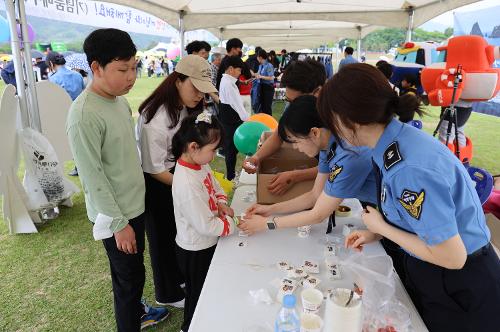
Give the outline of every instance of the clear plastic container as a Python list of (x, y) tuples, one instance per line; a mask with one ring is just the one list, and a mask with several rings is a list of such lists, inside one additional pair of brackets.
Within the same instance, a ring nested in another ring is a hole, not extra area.
[(292, 294), (283, 296), (283, 305), (279, 312), (275, 322), (275, 332), (300, 332), (300, 319), (298, 314), (295, 308), (296, 302), (296, 297)]

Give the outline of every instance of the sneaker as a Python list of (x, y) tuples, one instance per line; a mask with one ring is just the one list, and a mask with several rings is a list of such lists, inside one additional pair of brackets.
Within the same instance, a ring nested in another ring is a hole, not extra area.
[(144, 309), (144, 313), (141, 318), (141, 330), (147, 327), (155, 325), (165, 320), (170, 314), (167, 308), (163, 307), (152, 307), (146, 304), (145, 301), (141, 301)]
[(156, 300), (156, 304), (160, 305), (161, 306), (171, 306), (177, 308), (184, 308), (185, 303), (185, 299), (183, 299), (181, 300), (176, 302), (168, 303), (164, 303), (157, 301)]

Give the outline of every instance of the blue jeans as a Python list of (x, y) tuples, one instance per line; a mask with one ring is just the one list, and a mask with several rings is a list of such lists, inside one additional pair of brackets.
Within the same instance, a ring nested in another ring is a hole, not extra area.
[(260, 85), (259, 83), (254, 81), (252, 86), (251, 93), (251, 104), (252, 108), (255, 113), (259, 111), (260, 105)]

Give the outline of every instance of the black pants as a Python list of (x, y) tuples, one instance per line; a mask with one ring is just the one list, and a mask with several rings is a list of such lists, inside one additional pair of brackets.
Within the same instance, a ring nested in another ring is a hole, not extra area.
[(233, 137), (236, 130), (243, 122), (241, 120), (238, 114), (230, 105), (226, 104), (220, 103), (219, 108), (219, 113), (218, 117), (223, 126), (224, 130), (224, 149), (226, 169), (226, 178), (229, 180), (233, 180), (235, 176), (235, 169), (238, 151), (234, 144)]
[(154, 179), (149, 173), (144, 173), (146, 187), (145, 204), (146, 233), (148, 238), (149, 246), (149, 251), (152, 267), (156, 301), (163, 303), (170, 303), (182, 300), (185, 296), (180, 284), (184, 283), (183, 277), (178, 265), (176, 257), (175, 246), (176, 228), (171, 188), (172, 187)]
[(133, 331), (135, 332), (140, 331), (141, 321), (143, 310), (141, 302), (145, 280), (145, 270), (143, 262), (143, 256), (145, 243), (144, 234), (144, 213), (139, 217), (129, 220), (129, 224), (134, 230), (136, 239), (138, 254), (127, 254), (118, 250), (114, 236), (103, 241), (110, 263), (114, 301), (115, 318), (118, 332)]
[(186, 298), (184, 310), (184, 320), (181, 328), (183, 332), (188, 332), (192, 317), (195, 311), (198, 300), (213, 256), (215, 251), (216, 245), (212, 246), (213, 247), (198, 251), (191, 251), (185, 250), (177, 246), (177, 255), (180, 267), (184, 275), (186, 282)]
[[(466, 124), (466, 123), (470, 117), (472, 111), (472, 107), (454, 107), (456, 108), (457, 122), (458, 127), (461, 127)], [(447, 115), (444, 119), (444, 120), (449, 121), (454, 121), (448, 113)], [(446, 107), (442, 107), (441, 110), (441, 117), (446, 109)]]
[(272, 116), (272, 105), (274, 94), (274, 86), (270, 84), (265, 84), (261, 83), (260, 86), (260, 106), (259, 113), (265, 113)]
[(465, 266), (460, 270), (451, 270), (431, 264), (405, 254), (404, 263), (407, 276), (406, 281), (408, 288), (412, 290), (410, 294), (425, 323), (430, 331), (452, 331), (456, 332), (489, 331), (498, 331), (500, 324), (500, 261), (491, 245), (487, 245), (474, 257), (468, 256)]

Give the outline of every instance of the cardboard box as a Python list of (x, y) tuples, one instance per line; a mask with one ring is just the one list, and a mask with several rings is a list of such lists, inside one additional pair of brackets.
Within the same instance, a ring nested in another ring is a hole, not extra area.
[[(312, 190), (314, 184), (314, 180), (300, 182), (293, 185), (284, 195), (278, 196), (271, 194), (267, 189), (269, 183), (275, 176), (279, 172), (301, 169), (305, 169), (317, 166), (318, 162), (315, 158), (310, 158), (306, 155), (292, 148), (291, 144), (287, 143), (283, 143), (281, 149), (268, 158), (261, 161), (257, 176), (257, 202), (260, 204), (272, 204), (288, 200), (294, 198)], [(269, 132), (263, 134), (260, 141), (264, 141), (270, 134)]]

